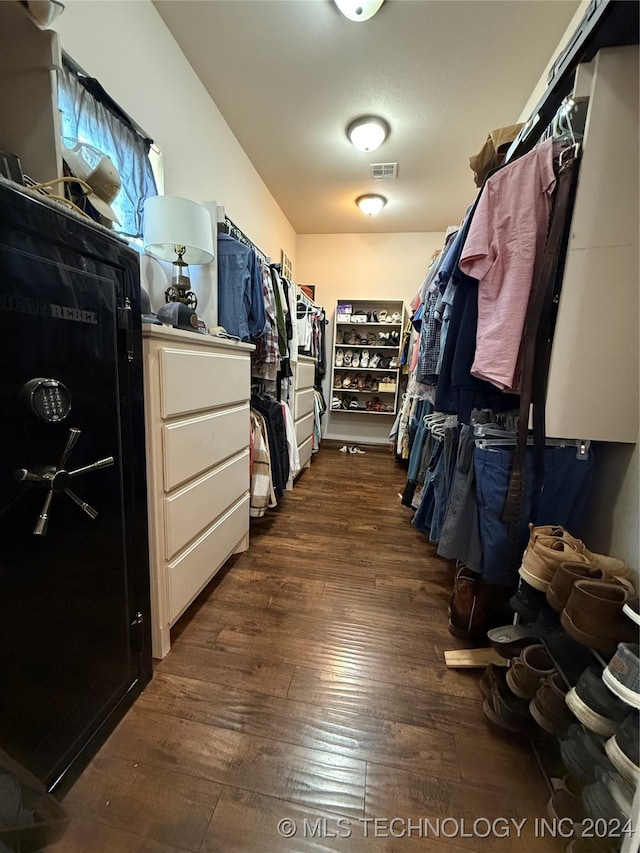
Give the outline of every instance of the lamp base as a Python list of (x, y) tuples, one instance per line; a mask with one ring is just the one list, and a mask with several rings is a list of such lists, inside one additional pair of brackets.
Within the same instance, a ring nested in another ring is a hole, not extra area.
[(194, 310), (196, 310), (198, 302), (196, 292), (172, 285), (169, 286), (165, 292), (165, 297), (166, 303), (175, 302), (180, 302), (187, 305)]

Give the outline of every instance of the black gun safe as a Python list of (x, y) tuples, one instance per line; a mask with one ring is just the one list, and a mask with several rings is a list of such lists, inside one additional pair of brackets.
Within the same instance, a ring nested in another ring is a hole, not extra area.
[(152, 677), (140, 315), (139, 261), (135, 252), (116, 237), (55, 205), (24, 194), (5, 181), (0, 183), (0, 748), (59, 795), (65, 792)]

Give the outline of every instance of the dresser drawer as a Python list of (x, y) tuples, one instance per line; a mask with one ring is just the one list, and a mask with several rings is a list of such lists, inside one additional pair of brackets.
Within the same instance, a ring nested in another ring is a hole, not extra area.
[(299, 361), (296, 367), (296, 380), (295, 384), (296, 390), (301, 390), (309, 388), (313, 388), (315, 377), (315, 362), (311, 363), (307, 363)]
[(163, 449), (164, 489), (168, 492), (178, 485), (207, 470), (247, 447), (249, 442), (249, 408), (248, 404), (227, 411), (214, 413), (163, 426)]
[(247, 495), (233, 507), (213, 525), (176, 561), (168, 565), (170, 622), (174, 622), (213, 576), (248, 532), (249, 528), (249, 496)]
[(219, 353), (197, 352), (163, 347), (160, 351), (160, 392), (162, 417), (166, 418), (181, 414), (226, 406), (246, 401), (250, 386), (250, 359), (245, 355), (238, 355), (231, 353)]
[(299, 452), (299, 458), (301, 469), (309, 462), (312, 454), (312, 438), (310, 437), (298, 448)]
[(296, 441), (297, 445), (299, 446), (311, 436), (313, 432), (314, 420), (314, 414), (310, 413), (295, 423)]
[(168, 561), (204, 529), (249, 490), (249, 450), (244, 450), (241, 455), (227, 461), (213, 471), (182, 489), (164, 500), (165, 534), (165, 555)]
[(314, 389), (309, 389), (300, 392), (296, 392), (295, 399), (295, 409), (294, 418), (296, 422), (314, 411)]

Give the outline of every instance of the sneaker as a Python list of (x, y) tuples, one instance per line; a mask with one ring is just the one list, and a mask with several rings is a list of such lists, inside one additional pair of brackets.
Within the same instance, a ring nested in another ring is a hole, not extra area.
[(577, 723), (570, 726), (566, 737), (560, 741), (560, 751), (562, 760), (569, 773), (583, 782), (592, 782), (596, 780), (595, 772), (596, 766), (605, 769), (614, 768), (605, 752), (603, 739), (587, 730)]
[(351, 446), (348, 448), (348, 452), (353, 455), (363, 455), (367, 452), (356, 446)]
[(588, 813), (597, 821), (604, 821), (608, 824), (616, 822), (621, 829), (628, 823), (631, 816), (634, 793), (634, 786), (613, 769), (609, 770), (599, 767), (596, 770), (596, 782), (586, 786), (582, 792), (582, 801)]
[(510, 667), (506, 674), (507, 683), (512, 692), (521, 699), (531, 700), (535, 696), (542, 679), (555, 673), (556, 668), (550, 656), (542, 644), (532, 644), (523, 649), (520, 655), (512, 659)]
[(640, 644), (634, 643), (620, 642), (614, 655), (603, 672), (602, 679), (609, 689), (625, 702), (636, 708), (640, 708)]
[(608, 739), (605, 745), (606, 753), (618, 771), (632, 783), (637, 784), (640, 779), (640, 722), (637, 712), (632, 712), (618, 727), (614, 735)]
[(601, 568), (609, 577), (628, 577), (631, 571), (623, 560), (602, 554), (591, 552), (581, 540), (575, 537), (560, 525), (534, 526), (530, 524), (530, 542), (538, 537), (552, 537), (561, 540), (570, 545), (572, 549), (586, 558), (589, 564)]
[(565, 700), (568, 686), (559, 672), (542, 679), (534, 697), (531, 701), (529, 707), (531, 715), (541, 728), (559, 738), (565, 736), (569, 728), (574, 722), (574, 718), (568, 708)]
[(633, 642), (638, 636), (637, 628), (622, 612), (623, 605), (634, 595), (635, 591), (629, 581), (619, 578), (608, 580), (583, 579), (575, 581), (561, 617), (561, 622), (567, 633), (580, 643), (604, 653), (613, 653), (619, 642)]
[(637, 595), (623, 606), (623, 613), (637, 625), (640, 625), (640, 601)]
[(565, 562), (558, 566), (546, 591), (547, 601), (556, 612), (561, 613), (565, 606), (575, 581), (581, 579), (588, 578), (602, 580), (605, 576), (604, 571), (599, 567), (587, 565), (581, 562)]
[(580, 677), (576, 686), (569, 691), (566, 698), (566, 704), (576, 717), (592, 732), (607, 737), (613, 735), (619, 725), (629, 714), (629, 708), (620, 700), (613, 696), (603, 683), (601, 670), (592, 666), (585, 670)]

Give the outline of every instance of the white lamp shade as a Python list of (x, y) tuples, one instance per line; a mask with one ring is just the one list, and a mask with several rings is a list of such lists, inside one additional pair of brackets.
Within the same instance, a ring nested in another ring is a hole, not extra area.
[(368, 215), (374, 215), (380, 212), (386, 204), (387, 200), (384, 196), (376, 194), (367, 194), (357, 198), (356, 203), (362, 212)]
[(183, 258), (185, 263), (194, 265), (209, 264), (214, 258), (211, 217), (207, 209), (202, 205), (191, 200), (170, 196), (162, 195), (147, 198), (144, 203), (143, 214), (143, 241), (145, 253), (157, 259), (170, 262), (176, 260), (177, 253), (176, 246), (185, 246)]
[(371, 18), (380, 8), (384, 0), (334, 0), (337, 6), (344, 16), (353, 21), (365, 21)]
[(376, 150), (385, 140), (389, 132), (389, 126), (384, 120), (376, 116), (364, 116), (351, 122), (347, 129), (347, 136), (358, 151), (369, 152)]

